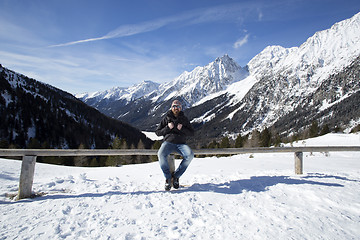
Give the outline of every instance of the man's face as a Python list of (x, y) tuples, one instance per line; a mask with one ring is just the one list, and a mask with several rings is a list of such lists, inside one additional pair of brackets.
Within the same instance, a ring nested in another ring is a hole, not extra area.
[(173, 104), (171, 108), (172, 111), (175, 116), (176, 116), (180, 113), (181, 109), (181, 105), (175, 104)]

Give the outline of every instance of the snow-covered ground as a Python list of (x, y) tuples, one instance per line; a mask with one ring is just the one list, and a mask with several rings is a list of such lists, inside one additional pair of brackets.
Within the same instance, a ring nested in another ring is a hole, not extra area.
[(156, 132), (147, 132), (143, 131), (144, 134), (150, 139), (154, 141), (158, 140), (162, 140), (163, 138), (163, 136), (158, 136), (154, 133)]
[[(0, 239), (360, 239), (360, 152), (332, 152), (328, 154), (320, 153), (304, 153), (304, 175), (294, 175), (294, 155), (289, 153), (269, 154), (248, 154), (226, 157), (195, 158), (180, 181), (184, 188), (167, 192), (163, 191), (164, 179), (157, 162), (146, 164), (101, 168), (87, 168), (58, 166), (36, 163), (33, 190), (47, 194), (33, 199), (15, 201), (6, 197), (4, 193), (17, 193), (21, 161), (1, 159), (0, 182), (1, 195), (0, 200), (1, 213), (0, 220)], [(360, 134), (329, 134), (318, 138), (299, 142), (298, 145), (360, 145)]]

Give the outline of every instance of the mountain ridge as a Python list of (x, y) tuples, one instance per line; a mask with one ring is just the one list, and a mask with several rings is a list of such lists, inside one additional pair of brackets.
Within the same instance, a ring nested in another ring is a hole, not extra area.
[(149, 139), (137, 129), (124, 122), (118, 121), (102, 114), (97, 110), (85, 104), (70, 94), (54, 87), (29, 78), (23, 75), (10, 70), (0, 65), (0, 114), (1, 118), (0, 127), (0, 140), (3, 145), (12, 145), (16, 147), (25, 148), (30, 146), (38, 148), (42, 147), (51, 148), (77, 148), (81, 145), (87, 148), (108, 148), (116, 136), (127, 141), (128, 145), (137, 145), (141, 140), (145, 147), (151, 148), (152, 141)]
[[(108, 115), (122, 120), (149, 131), (154, 130), (163, 113), (167, 111), (172, 100), (177, 98), (184, 102), (186, 112), (189, 116), (199, 133), (196, 137), (201, 138), (218, 138), (228, 134), (246, 134), (256, 130), (278, 126), (276, 122), (285, 116), (296, 115), (296, 109), (303, 107), (304, 102), (311, 102), (311, 98), (320, 86), (332, 76), (345, 73), (346, 67), (352, 65), (355, 70), (359, 66), (354, 63), (360, 54), (360, 12), (351, 18), (336, 23), (328, 29), (317, 32), (298, 47), (286, 48), (279, 46), (268, 46), (258, 54), (244, 67), (240, 66), (232, 59), (227, 54), (203, 67), (196, 67), (192, 72), (185, 72), (170, 82), (159, 85), (159, 91), (153, 95), (143, 96), (132, 101), (121, 101), (107, 102), (100, 100), (93, 106)], [(308, 121), (304, 121), (304, 126), (283, 130), (279, 134), (294, 132), (293, 134), (308, 126)], [(350, 97), (358, 87), (354, 83), (346, 96)], [(321, 107), (316, 107), (319, 114), (318, 120), (322, 125)], [(325, 92), (321, 94), (331, 99), (331, 94)], [(90, 104), (91, 99), (82, 99), (85, 103)], [(358, 121), (359, 116), (352, 121)]]

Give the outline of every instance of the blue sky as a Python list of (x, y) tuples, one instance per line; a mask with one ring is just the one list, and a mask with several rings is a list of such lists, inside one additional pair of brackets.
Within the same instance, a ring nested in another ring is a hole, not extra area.
[(337, 22), (351, 17), (360, 11), (360, 0), (252, 0), (246, 1), (220, 0), (68, 0), (0, 0), (0, 64), (10, 69), (74, 94), (106, 90), (116, 86), (127, 87), (148, 79), (160, 83), (170, 81), (185, 71), (191, 71), (197, 66), (203, 66), (226, 54), (236, 60), (241, 66), (245, 66), (254, 56), (270, 45), (280, 45), (284, 47), (299, 46), (317, 31), (327, 29)]

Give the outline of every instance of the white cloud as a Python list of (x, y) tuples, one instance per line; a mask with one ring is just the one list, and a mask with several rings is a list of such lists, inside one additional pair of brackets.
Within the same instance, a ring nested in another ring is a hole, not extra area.
[(105, 53), (93, 52), (83, 53), (83, 57), (74, 57), (67, 51), (62, 50), (57, 52), (52, 51), (50, 55), (45, 49), (38, 49), (36, 56), (25, 53), (14, 53), (0, 50), (0, 58), (3, 66), (29, 77), (56, 87), (68, 92), (75, 94), (75, 93), (92, 92), (109, 89), (116, 86), (128, 87), (144, 80), (150, 80), (161, 83), (169, 81), (180, 74), (176, 60), (173, 60), (171, 55), (154, 58), (151, 58), (136, 54), (125, 54), (121, 57), (116, 53)]
[(0, 39), (1, 49), (4, 49), (4, 45), (7, 44), (7, 46), (15, 46), (13, 45), (18, 44), (23, 48), (29, 46), (38, 46), (46, 44), (37, 34), (26, 28), (10, 22), (0, 16)]
[(101, 37), (85, 39), (66, 43), (49, 46), (50, 47), (57, 47), (68, 46), (82, 43), (102, 40), (130, 36), (142, 33), (153, 31), (167, 25), (172, 22), (176, 21), (176, 19), (172, 18), (168, 18), (166, 19), (162, 19), (135, 24), (129, 24), (120, 26), (114, 30)]
[(102, 36), (104, 37), (95, 38), (87, 39), (76, 41), (60, 44), (52, 45), (48, 47), (59, 47), (68, 46), (81, 43), (96, 41), (106, 39), (110, 37)]
[(128, 24), (119, 26), (119, 27), (103, 36), (81, 40), (49, 46), (50, 47), (59, 47), (66, 46), (88, 42), (103, 40), (108, 39), (125, 37), (152, 31), (156, 30), (174, 23), (182, 23), (186, 25), (198, 24), (215, 21), (227, 19), (239, 19), (239, 15), (246, 15), (245, 12), (251, 12), (256, 9), (255, 4), (230, 4), (202, 9), (197, 9), (172, 16), (134, 24)]
[(239, 48), (248, 42), (248, 39), (250, 34), (246, 34), (243, 38), (239, 39), (235, 42), (233, 46), (235, 49)]
[[(166, 27), (187, 27), (193, 25), (219, 21), (238, 21), (249, 16), (248, 11), (253, 12), (257, 9), (252, 5), (232, 4), (192, 10), (175, 15), (132, 24), (123, 24), (102, 36), (53, 45), (49, 47), (42, 47), (50, 45), (48, 38), (42, 38), (43, 34), (38, 34), (15, 24), (10, 25), (0, 21), (0, 47), (0, 58), (4, 66), (13, 70), (72, 93), (89, 92), (108, 89), (115, 86), (128, 86), (144, 80), (150, 80), (161, 83), (170, 81), (185, 70), (192, 70), (192, 65), (187, 65), (190, 54), (197, 55), (191, 61), (196, 62), (196, 66), (200, 64), (198, 60), (200, 55), (181, 48), (170, 49), (164, 53), (152, 50), (159, 49), (159, 42), (150, 43), (123, 41), (118, 48), (112, 48), (110, 53), (103, 46), (95, 46), (89, 51), (82, 48), (57, 48), (61, 47), (114, 38), (119, 38), (153, 31)], [(201, 53), (215, 58), (223, 54), (228, 47), (228, 43), (223, 45), (209, 46), (198, 44), (205, 50)], [(234, 45), (238, 47), (246, 43), (248, 36), (244, 36), (243, 43), (239, 41)]]
[(260, 22), (263, 18), (263, 14), (260, 10), (259, 12), (258, 19)]

